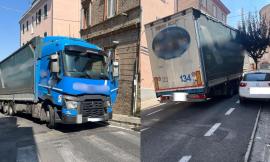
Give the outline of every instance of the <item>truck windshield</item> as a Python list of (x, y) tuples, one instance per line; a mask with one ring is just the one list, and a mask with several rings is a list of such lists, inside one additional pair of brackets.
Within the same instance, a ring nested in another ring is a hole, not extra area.
[(65, 51), (64, 56), (64, 61), (65, 75), (72, 77), (87, 78), (101, 80), (106, 80), (108, 79), (106, 59), (105, 56), (92, 53), (84, 53), (72, 51)]

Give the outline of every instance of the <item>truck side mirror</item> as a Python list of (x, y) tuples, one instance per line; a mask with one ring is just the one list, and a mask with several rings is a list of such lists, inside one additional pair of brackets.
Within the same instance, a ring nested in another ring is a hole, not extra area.
[(117, 62), (113, 62), (113, 77), (119, 77), (119, 63)]
[(59, 57), (58, 54), (54, 54), (50, 56), (50, 71), (55, 73), (59, 73), (60, 71), (59, 61)]

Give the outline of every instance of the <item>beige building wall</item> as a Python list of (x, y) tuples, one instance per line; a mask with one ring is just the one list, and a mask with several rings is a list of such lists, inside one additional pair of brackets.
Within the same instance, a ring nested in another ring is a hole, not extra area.
[(142, 100), (145, 100), (149, 98), (155, 97), (154, 94), (154, 86), (151, 67), (150, 63), (148, 50), (147, 46), (147, 42), (146, 38), (144, 25), (155, 20), (159, 19), (172, 14), (174, 13), (175, 9), (174, 1), (172, 0), (141, 0), (142, 15), (141, 20), (141, 26), (142, 24), (141, 31), (140, 54), (140, 58), (141, 78), (141, 90)]
[[(39, 36), (44, 37), (46, 32), (46, 36), (67, 36), (80, 38), (80, 10), (81, 6), (80, 4), (80, 0), (37, 0), (31, 7), (22, 17), (19, 23), (20, 25), (20, 42), (21, 46), (25, 44), (34, 37)], [(36, 24), (36, 14), (41, 8), (41, 22)], [(45, 16), (44, 7), (47, 3), (47, 16)], [(29, 25), (27, 31), (27, 20)], [(24, 27), (24, 33), (23, 30), (23, 25)]]
[(53, 35), (58, 36), (66, 36), (79, 38), (80, 36), (80, 19), (81, 1), (79, 0), (54, 0), (53, 3)]
[[(24, 43), (25, 44), (34, 37), (39, 36), (43, 37), (45, 32), (47, 32), (48, 35), (52, 35), (52, 0), (44, 0), (42, 1), (36, 2), (23, 16), (19, 23), (20, 25), (20, 41), (21, 47)], [(36, 13), (37, 13), (40, 8), (42, 10), (41, 21), (40, 23), (36, 23)], [(47, 10), (48, 8), (47, 16), (44, 15), (44, 7), (47, 3)], [(27, 20), (29, 24), (27, 31)], [(23, 32), (23, 23), (24, 25), (24, 34)], [(33, 17), (33, 22), (32, 20)]]

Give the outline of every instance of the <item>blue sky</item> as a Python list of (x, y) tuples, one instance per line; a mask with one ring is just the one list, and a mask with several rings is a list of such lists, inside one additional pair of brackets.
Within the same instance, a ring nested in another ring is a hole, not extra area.
[(238, 22), (241, 18), (241, 11), (243, 7), (244, 13), (245, 14), (247, 14), (249, 12), (253, 12), (253, 13), (257, 12), (258, 13), (262, 7), (268, 4), (270, 4), (270, 0), (221, 0), (229, 9), (231, 12), (229, 16), (228, 17), (227, 22), (230, 26), (237, 27), (238, 23)]
[[(0, 0), (0, 56), (0, 60), (4, 59), (6, 57), (19, 48), (19, 25), (18, 23), (20, 19), (23, 14), (31, 5), (32, 0)], [(245, 13), (258, 11), (265, 5), (270, 3), (270, 0), (222, 0), (223, 3), (230, 9), (231, 13), (228, 17), (228, 24), (234, 27), (237, 27), (237, 22), (240, 20), (241, 16), (241, 9), (243, 8)]]

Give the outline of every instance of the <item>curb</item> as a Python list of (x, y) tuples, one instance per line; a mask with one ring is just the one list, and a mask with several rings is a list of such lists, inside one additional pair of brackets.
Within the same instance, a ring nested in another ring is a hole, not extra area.
[(257, 115), (255, 124), (254, 125), (253, 131), (250, 139), (246, 154), (245, 153), (245, 157), (244, 162), (248, 162), (249, 160), (252, 149), (253, 144), (254, 142), (255, 134), (257, 130), (258, 123), (261, 112), (262, 107), (261, 105)]
[(114, 115), (113, 113), (113, 117), (109, 122), (110, 124), (114, 126), (121, 127), (129, 129), (135, 129), (136, 127), (140, 127), (141, 125), (141, 118), (125, 115), (115, 114)]

